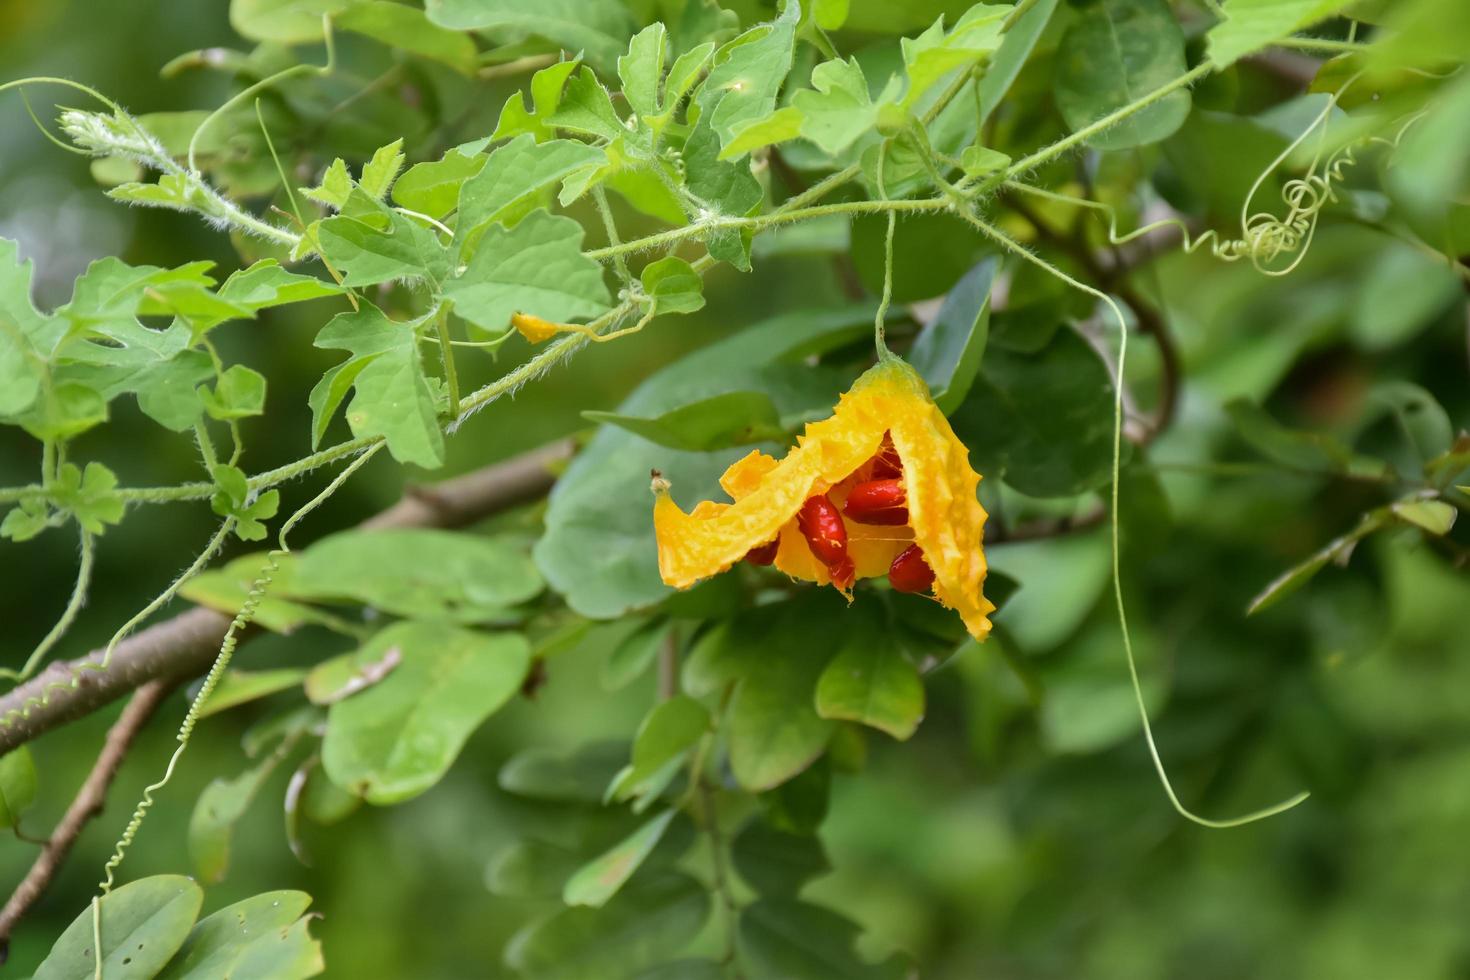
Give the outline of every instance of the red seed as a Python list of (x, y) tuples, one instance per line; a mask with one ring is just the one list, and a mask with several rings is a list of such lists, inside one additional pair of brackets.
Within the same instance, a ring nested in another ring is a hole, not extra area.
[(935, 579), (934, 572), (925, 559), (922, 549), (917, 545), (911, 545), (898, 555), (891, 564), (889, 572), (889, 580), (893, 588), (897, 591), (909, 593), (924, 593), (929, 591)]
[(879, 452), (873, 457), (870, 478), (874, 480), (900, 478), (903, 474), (901, 461), (889, 435), (885, 433)]
[(808, 498), (798, 513), (798, 527), (815, 556), (830, 568), (847, 557), (847, 532), (839, 512), (826, 495), (822, 494)]
[(852, 487), (844, 505), (844, 514), (850, 519), (858, 523), (883, 526), (899, 526), (907, 523), (906, 490), (901, 478), (862, 481)]
[(770, 542), (752, 549), (745, 556), (746, 561), (758, 566), (768, 566), (773, 564), (779, 549), (780, 537)]
[(855, 578), (855, 567), (850, 557), (844, 556), (840, 561), (829, 566), (829, 571), (833, 584), (843, 591), (849, 590), (853, 585)]

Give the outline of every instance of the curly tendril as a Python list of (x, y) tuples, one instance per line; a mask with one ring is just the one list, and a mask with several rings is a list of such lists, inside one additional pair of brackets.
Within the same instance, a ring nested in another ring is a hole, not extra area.
[[(168, 784), (180, 759), (189, 743), (200, 713), (228, 668), (238, 643), (240, 631), (252, 623), (273, 582), (282, 558), (291, 554), (287, 540), (292, 528), (331, 497), (383, 447), (382, 442), (371, 446), (354, 459), (318, 494), (291, 515), (280, 528), (277, 548), (268, 552), (265, 566), (253, 581), (246, 597), (228, 627), (215, 660), (189, 707), (176, 738), (178, 743), (160, 779), (147, 786), (128, 823), (115, 845), (113, 854), (104, 867), (104, 878), (99, 884), (99, 895), (93, 898), (94, 959), (99, 979), (102, 965), (100, 897), (111, 892), (116, 873), (154, 802), (154, 795)], [(226, 519), (226, 526), (233, 524), (233, 519)]]

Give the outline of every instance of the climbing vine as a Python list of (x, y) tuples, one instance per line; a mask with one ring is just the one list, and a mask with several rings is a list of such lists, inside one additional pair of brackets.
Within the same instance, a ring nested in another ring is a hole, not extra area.
[[(1465, 50), (1444, 44), (1448, 2), (1028, 0), (919, 12), (883, 4), (547, 3), (536, 12), (496, 0), (232, 2), (229, 21), (251, 50), (208, 48), (171, 61), (166, 75), (218, 76), (230, 93), (210, 109), (148, 113), (112, 100), (105, 80), (36, 76), (5, 82), (52, 151), (80, 155), (108, 199), (227, 236), (239, 268), (95, 259), (60, 304), (37, 304), (27, 242), (0, 239), (0, 422), (23, 438), (29, 471), (0, 488), (0, 538), (77, 551), (61, 613), (0, 671), (0, 822), (16, 827), (37, 786), (30, 741), (139, 687), (86, 791), (105, 794), (127, 748), (155, 712), (182, 716), (162, 773), (141, 791), (85, 911), (34, 957), (37, 976), (313, 976), (334, 960), (289, 872), (258, 895), (199, 917), (278, 770), (289, 852), (305, 860), (314, 828), (375, 819), (355, 811), (418, 800), (522, 705), (587, 670), (639, 719), (613, 745), (583, 737), (497, 748), (496, 806), (516, 811), (484, 878), (491, 892), (529, 907), (491, 956), (517, 977), (841, 977), (930, 975), (922, 950), (858, 937), (852, 908), (811, 898), (807, 886), (830, 870), (821, 828), (869, 756), (969, 736), (990, 781), (1093, 752), (1122, 786), (1146, 782), (1149, 761), (1176, 815), (1209, 829), (1297, 819), (1324, 775), (1309, 764), (1254, 769), (1285, 736), (1246, 682), (1190, 688), (1192, 647), (1169, 632), (1181, 608), (1225, 634), (1279, 603), (1314, 609), (1259, 635), (1348, 636), (1331, 596), (1378, 594), (1369, 565), (1406, 548), (1462, 570), (1470, 459), (1464, 384), (1403, 355), (1378, 377), (1341, 382), (1339, 416), (1312, 429), (1288, 427), (1290, 374), (1332, 344), (1437, 355), (1470, 285)], [(1210, 599), (1158, 546), (1160, 526), (1217, 528), (1197, 481), (1246, 510), (1240, 476), (1307, 481), (1327, 499), (1291, 550), (1256, 535), (1199, 546), (1251, 568)], [(118, 524), (157, 520), (207, 502), (215, 529), (192, 555), (159, 558), (167, 584), (85, 657), (78, 648)], [(201, 792), (172, 872), (127, 880), (127, 857), (148, 834), (214, 717), (244, 725), (244, 769)], [(327, 505), (364, 476), (489, 467), (406, 495), (400, 505), (352, 529)], [(0, 939), (12, 938), (96, 808), (79, 796), (0, 915)], [(182, 482), (94, 450), (137, 415), (193, 460)], [(628, 371), (621, 405), (592, 397), (548, 427), (538, 394), (566, 371)], [(1293, 307), (1289, 297), (1334, 291), (1333, 263), (1356, 263), (1380, 279), (1374, 315)], [(1222, 725), (1172, 762), (1181, 717), (1234, 710), (1266, 722)], [(268, 632), (292, 653), (282, 667), (251, 664), (238, 645)], [(527, 428), (565, 441), (508, 463), (519, 410)], [(633, 370), (617, 351), (666, 350), (662, 368)], [(297, 391), (314, 350), (338, 358)], [(1257, 305), (1218, 324), (1209, 303)], [(1427, 296), (1401, 315), (1383, 293)], [(163, 693), (200, 675), (182, 707)], [(286, 539), (311, 514), (308, 546)], [(773, 303), (743, 282), (784, 290)]]

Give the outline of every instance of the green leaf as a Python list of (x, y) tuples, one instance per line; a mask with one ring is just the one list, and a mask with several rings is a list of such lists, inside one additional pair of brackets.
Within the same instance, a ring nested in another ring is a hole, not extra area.
[(271, 670), (255, 671), (231, 670), (227, 672), (198, 712), (198, 717), (203, 718), (220, 713), (234, 707), (300, 686), (307, 673), (304, 668), (281, 668)]
[(542, 68), (533, 75), (530, 86), (532, 109), (528, 110), (520, 92), (511, 95), (503, 107), (492, 138), (497, 140), (525, 133), (531, 134), (538, 143), (554, 138), (556, 132), (549, 122), (559, 105), (566, 80), (580, 66), (580, 60), (574, 58)]
[(657, 658), (660, 650), (675, 634), (673, 624), (668, 620), (660, 617), (649, 621), (635, 630), (614, 647), (602, 665), (601, 682), (604, 689), (612, 691), (623, 688), (645, 673)]
[(402, 662), (402, 653), (397, 647), (391, 647), (384, 651), (379, 659), (365, 659), (354, 652), (334, 657), (317, 664), (306, 677), (304, 687), (307, 697), (313, 704), (325, 706), (332, 704), (382, 681)]
[(731, 859), (741, 877), (761, 896), (794, 897), (810, 880), (830, 872), (832, 868), (819, 838), (813, 835), (794, 834), (773, 828), (763, 820), (751, 820), (735, 839), (731, 848)]
[(713, 960), (680, 959), (651, 967), (630, 976), (628, 980), (724, 980), (729, 975), (721, 964)]
[(280, 761), (280, 756), (274, 752), (259, 764), (232, 778), (215, 777), (197, 798), (188, 829), (188, 850), (195, 873), (206, 885), (223, 881), (229, 867), (233, 829)]
[(580, 251), (584, 232), (580, 224), (569, 218), (536, 211), (509, 230), (494, 224), (486, 231), (466, 269), (445, 285), (445, 296), (453, 301), (456, 314), (495, 336), (506, 332), (512, 313), (525, 312), (554, 322), (594, 316), (606, 309), (610, 301), (601, 266)]
[(40, 399), (18, 420), (25, 431), (40, 440), (67, 441), (106, 421), (109, 415), (106, 401), (98, 391), (84, 384), (67, 382), (55, 384), (43, 390)]
[[(994, 252), (967, 224), (952, 216), (944, 214), (921, 214), (903, 218), (895, 227), (892, 287), (892, 302), (904, 303), (945, 295), (983, 258)], [(881, 294), (884, 276), (887, 221), (882, 216), (864, 215), (852, 221), (851, 257), (860, 279), (875, 295)]]
[[(1434, 324), (1461, 296), (1461, 281), (1445, 263), (1405, 243), (1394, 242), (1381, 250), (1352, 289), (1353, 298), (1349, 302), (1350, 331), (1361, 346), (1372, 352), (1403, 344)], [(1442, 201), (1451, 194), (1437, 196)]]
[(775, 107), (776, 98), (791, 66), (796, 27), (801, 13), (799, 4), (791, 1), (774, 21), (754, 27), (721, 47), (714, 53), (714, 65), (695, 97), (702, 110), (701, 123), (707, 114), (709, 126), (719, 139), (721, 146), (728, 146), (738, 130), (745, 124), (769, 116)]
[(792, 105), (774, 110), (769, 116), (742, 124), (725, 144), (719, 155), (721, 161), (738, 158), (756, 149), (794, 139), (802, 134), (804, 116), (801, 110)]
[(455, 209), (459, 201), (463, 184), (482, 170), (489, 159), (484, 153), (467, 154), (458, 149), (450, 149), (440, 160), (420, 163), (409, 168), (393, 185), (392, 198), (398, 205), (441, 219)]
[(319, 185), (314, 188), (301, 188), (302, 193), (311, 199), (339, 210), (345, 206), (353, 189), (352, 181), (346, 163), (340, 158), (336, 158), (326, 169)]
[(566, 905), (601, 908), (615, 895), (638, 869), (662, 837), (671, 822), (680, 812), (675, 809), (669, 809), (648, 821), (632, 834), (592, 861), (581, 867), (567, 881), (561, 894)]
[(323, 16), (340, 14), (353, 0), (231, 0), (229, 7), (230, 22), (235, 31), (245, 38), (255, 41), (291, 44), (322, 41), (324, 34)]
[[(721, 215), (748, 216), (757, 210), (763, 198), (762, 188), (745, 161), (731, 162), (720, 159), (720, 141), (705, 115), (686, 141), (683, 152), (688, 190)], [(714, 258), (727, 262), (744, 271), (749, 271), (749, 230), (725, 228), (711, 231), (706, 238), (707, 247)]]
[(585, 66), (569, 79), (557, 109), (548, 120), (555, 128), (569, 130), (600, 140), (617, 141), (627, 132), (622, 119), (612, 104), (611, 96), (590, 67)]
[[(667, 120), (694, 84), (711, 59), (716, 47), (712, 41), (706, 41), (692, 47), (677, 58), (671, 68), (665, 81), (662, 108), (662, 117)], [(662, 127), (654, 125), (656, 131)]]
[(346, 350), (352, 355), (335, 373), (329, 372), (310, 394), (316, 432), (324, 428), (345, 393), (346, 383), (337, 383), (341, 374), (346, 374), (355, 393), (345, 413), (353, 434), (359, 437), (382, 437), (396, 460), (436, 469), (443, 461), (443, 441), (433, 397), (425, 376), (414, 324), (391, 321), (372, 305), (363, 301), (358, 311), (338, 314), (319, 333), (313, 345), (320, 348)]
[(619, 57), (617, 61), (618, 75), (623, 84), (623, 94), (631, 108), (640, 117), (658, 116), (661, 111), (661, 90), (666, 61), (669, 55), (667, 28), (661, 23), (652, 23), (631, 38), (626, 55)]
[[(401, 137), (391, 143), (377, 149), (370, 160), (363, 166), (358, 184), (359, 188), (376, 201), (384, 200), (406, 158), (402, 151), (403, 141)], [(369, 3), (366, 8), (362, 7), (356, 8), (371, 10), (374, 4)]]
[(89, 462), (84, 471), (73, 464), (64, 464), (60, 469), (52, 489), (53, 498), (59, 506), (69, 511), (83, 528), (93, 534), (102, 534), (107, 524), (119, 524), (124, 514), (124, 502), (116, 492), (118, 481), (116, 475), (101, 463)]
[(817, 683), (815, 699), (816, 712), (821, 718), (853, 721), (881, 730), (899, 740), (907, 740), (916, 730), (925, 712), (925, 692), (918, 670), (904, 655), (895, 637), (874, 622), (868, 629), (849, 630), (847, 640), (836, 657), (823, 670)]
[(0, 757), (0, 828), (13, 828), (17, 826), (21, 815), (34, 801), (37, 788), (37, 778), (33, 758), (27, 745), (21, 745)]
[(537, 195), (543, 193), (577, 169), (602, 159), (603, 155), (598, 149), (573, 140), (552, 140), (538, 144), (530, 135), (521, 135), (493, 151), (478, 172), (464, 182), (459, 192), (456, 241), (462, 244), (475, 241), (479, 232), (494, 222), (510, 225), (512, 214), (518, 214)]
[(1447, 412), (1429, 391), (1411, 382), (1393, 381), (1379, 383), (1369, 391), (1370, 400), (1384, 407), (1393, 414), (1398, 429), (1410, 444), (1419, 460), (1427, 461), (1449, 450), (1454, 440), (1454, 428)]
[(493, 895), (518, 899), (560, 899), (565, 881), (581, 866), (581, 856), (575, 849), (531, 838), (522, 838), (495, 856), (486, 870), (486, 887)]
[(353, 601), (399, 616), (421, 618), (448, 618), (461, 622), (476, 622), (505, 615), (506, 608), (536, 597), (543, 588), (540, 576), (517, 540), (429, 529), (348, 530), (322, 539), (298, 555), (290, 580), (282, 584), (281, 593), (297, 598), (325, 601)]
[(604, 71), (611, 72), (637, 25), (622, 3), (588, 3), (583, 0), (543, 0), (532, 5), (520, 0), (426, 0), (426, 8), (430, 21), (455, 30), (508, 31), (539, 36), (568, 51), (581, 51), (586, 59)]
[(39, 535), (51, 526), (52, 515), (45, 501), (37, 498), (29, 498), (21, 501), (5, 515), (4, 521), (0, 523), (0, 536), (18, 542), (27, 541)]
[(1224, 19), (1207, 33), (1207, 56), (1219, 68), (1225, 68), (1241, 58), (1333, 15), (1349, 4), (1350, 0), (1223, 0)]
[[(815, 143), (829, 154), (838, 155), (877, 124), (878, 107), (870, 97), (867, 80), (856, 58), (824, 62), (813, 69), (811, 79), (814, 90), (799, 91), (792, 97), (792, 104), (801, 114), (801, 135)], [(890, 102), (896, 93), (896, 79), (879, 98), (878, 103)]]
[(966, 148), (961, 157), (961, 167), (968, 177), (980, 177), (1001, 170), (1010, 164), (1011, 158), (1006, 154), (978, 145), (973, 145)]
[(737, 934), (738, 948), (756, 977), (799, 977), (805, 980), (899, 980), (907, 974), (906, 966), (895, 958), (884, 964), (869, 964), (858, 958), (853, 948), (860, 931), (856, 924), (836, 913), (821, 907), (792, 899), (762, 899), (742, 910)]
[(758, 391), (739, 391), (713, 396), (675, 409), (652, 418), (641, 418), (608, 412), (589, 411), (582, 414), (590, 421), (615, 425), (659, 445), (686, 451), (708, 451), (784, 438), (785, 432), (775, 405), (766, 393)]
[(657, 314), (672, 313), (680, 314), (696, 312), (705, 306), (702, 277), (683, 259), (671, 255), (650, 263), (644, 267), (640, 275), (640, 280), (646, 293), (655, 300)]
[(279, 491), (272, 489), (252, 499), (244, 473), (236, 467), (218, 464), (211, 473), (219, 489), (211, 498), (211, 506), (214, 512), (223, 517), (233, 516), (237, 522), (234, 533), (243, 540), (261, 540), (266, 536), (266, 530), (262, 521), (275, 515), (279, 505)]
[(710, 896), (702, 884), (683, 874), (669, 873), (632, 882), (615, 899), (598, 909), (570, 907), (522, 930), (514, 937), (504, 953), (507, 964), (524, 975), (537, 980), (605, 980), (609, 963), (615, 963), (620, 971), (632, 971), (677, 955), (699, 932), (710, 912)]
[(266, 380), (264, 376), (244, 365), (234, 365), (220, 375), (213, 389), (201, 388), (198, 393), (205, 410), (210, 417), (221, 420), (239, 419), (263, 414), (266, 394)]
[(1310, 558), (1287, 571), (1267, 585), (1247, 606), (1246, 615), (1251, 615), (1264, 611), (1300, 589), (1331, 561), (1346, 565), (1358, 541), (1385, 527), (1391, 513), (1385, 508), (1379, 508), (1365, 514), (1353, 530), (1331, 541)]
[[(1053, 81), (1058, 108), (1074, 132), (1135, 101), (1186, 73), (1184, 36), (1166, 0), (1101, 0), (1083, 10), (1061, 40), (1061, 58)], [(1172, 93), (1088, 140), (1097, 149), (1118, 150), (1157, 142), (1177, 131), (1189, 113), (1192, 99), (1186, 89)]]
[(263, 259), (244, 269), (233, 273), (218, 290), (218, 296), (237, 305), (256, 310), (341, 294), (345, 290), (335, 283), (287, 271), (274, 259)]
[[(344, 286), (354, 287), (372, 285), (396, 279), (442, 281), (449, 272), (448, 254), (433, 230), (402, 214), (387, 210), (373, 201), (372, 209), (361, 217), (343, 214), (321, 221), (316, 237), (323, 255), (342, 274)], [(358, 195), (353, 200), (366, 200)]]
[(666, 770), (682, 762), (704, 734), (710, 730), (710, 714), (699, 702), (685, 695), (679, 695), (655, 705), (641, 723), (633, 743), (631, 764), (618, 773), (609, 788), (609, 796), (620, 801), (652, 795)]
[(304, 915), (312, 897), (300, 891), (278, 891), (259, 894), (223, 908), (197, 922), (178, 954), (157, 980), (217, 980), (226, 976), (232, 980), (303, 980), (325, 971), (320, 944), (309, 935), (310, 917)]
[(1445, 536), (1453, 528), (1458, 512), (1454, 506), (1441, 500), (1408, 500), (1394, 503), (1391, 507), (1393, 513), (1402, 520), (1414, 525), (1434, 536)]
[(988, 334), (991, 290), (999, 261), (992, 258), (983, 261), (966, 273), (947, 295), (934, 321), (921, 332), (906, 359), (925, 380), (937, 405), (947, 414), (951, 413), (964, 401), (979, 370)]
[(831, 656), (832, 625), (842, 606), (841, 597), (812, 590), (799, 599), (740, 617), (725, 641), (741, 678), (726, 727), (731, 768), (738, 784), (752, 792), (762, 792), (779, 785), (809, 766), (825, 748), (834, 726), (813, 710), (816, 683)]
[[(152, 980), (185, 942), (203, 901), (203, 892), (193, 881), (178, 875), (156, 875), (126, 884), (100, 897), (102, 973), (109, 980)], [(94, 958), (94, 911), (90, 904), (64, 931), (36, 972), (32, 980), (91, 980), (99, 967)]]
[(323, 765), (333, 782), (379, 805), (402, 802), (423, 792), (441, 779), (473, 730), (517, 693), (530, 663), (530, 648), (519, 635), (478, 633), (439, 623), (410, 621), (387, 627), (355, 654), (364, 661), (379, 661), (390, 648), (399, 648), (402, 661), (384, 680), (331, 705), (322, 752)]
[(1042, 497), (1075, 495), (1103, 486), (1109, 481), (1111, 469), (1113, 392), (1107, 370), (1092, 348), (1072, 330), (1063, 328), (1040, 353), (1025, 355), (992, 346), (970, 391), (951, 419), (955, 432), (969, 448), (972, 466), (987, 476), (1003, 476), (1007, 484), (1028, 495)]
[(1012, 10), (1009, 6), (982, 4), (970, 8), (956, 22), (955, 27), (949, 33), (944, 32), (942, 18), (916, 38), (901, 38), (900, 43), (908, 78), (908, 87), (900, 103), (902, 107), (912, 110), (921, 103), (939, 81), (955, 70), (974, 66), (998, 50), (1001, 44), (1003, 27)]
[(978, 105), (976, 125), (982, 127), (1004, 98), (1028, 61), (1057, 7), (1059, 0), (1039, 0), (1022, 13), (1007, 29), (997, 50), (979, 81), (976, 94)]
[[(222, 567), (205, 571), (188, 580), (180, 590), (180, 595), (190, 601), (233, 616), (239, 611), (257, 580), (265, 570), (270, 558), (264, 553), (256, 553), (233, 560)], [(317, 621), (321, 615), (309, 607), (281, 598), (282, 594), (289, 594), (288, 582), (294, 565), (294, 558), (286, 556), (278, 560), (278, 569), (273, 573), (271, 589), (257, 605), (254, 624), (274, 632), (289, 633), (305, 624)]]
[(447, 29), (430, 21), (421, 9), (385, 0), (355, 0), (350, 6), (333, 20), (334, 26), (372, 38), (393, 48), (422, 56), (449, 66), (463, 75), (474, 75), (478, 53), (473, 40), (459, 32)]
[(571, 750), (558, 750), (538, 748), (522, 751), (507, 761), (498, 773), (498, 783), (501, 788), (516, 795), (550, 802), (601, 804), (605, 789), (627, 755), (627, 744), (603, 742), (584, 745)]
[[(553, 492), (546, 518), (547, 531), (534, 550), (537, 565), (577, 613), (600, 618), (618, 617), (633, 608), (650, 605), (671, 595), (659, 577), (650, 506), (627, 506), (627, 501), (647, 500), (650, 468), (658, 468), (673, 484), (675, 498), (685, 507), (720, 493), (717, 477), (744, 450), (696, 453), (665, 449), (618, 428), (604, 427), (573, 461)], [(796, 364), (771, 364), (776, 361), (792, 361), (868, 335), (871, 329), (872, 307), (864, 307), (789, 314), (749, 328), (678, 361), (651, 376), (618, 407), (619, 415), (653, 418), (696, 400), (731, 391), (765, 389), (784, 418), (826, 414), (851, 378)]]
[(1263, 455), (1284, 465), (1296, 468), (1334, 472), (1346, 472), (1350, 467), (1354, 457), (1350, 448), (1329, 434), (1287, 428), (1271, 417), (1264, 409), (1246, 399), (1234, 399), (1226, 405), (1226, 411), (1240, 436), (1254, 449)]

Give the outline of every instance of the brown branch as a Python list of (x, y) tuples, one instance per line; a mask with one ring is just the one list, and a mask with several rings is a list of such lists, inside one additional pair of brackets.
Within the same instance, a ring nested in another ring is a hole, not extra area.
[(92, 769), (26, 875), (0, 911), (0, 965), (8, 955), (9, 938), (16, 924), (42, 896), (88, 822), (102, 812), (108, 790), (134, 740), (176, 684), (173, 680), (158, 680), (142, 685), (135, 693), (109, 731), (102, 749)]
[[(118, 644), (106, 669), (93, 669), (102, 663), (104, 651), (99, 649), (77, 660), (54, 663), (37, 676), (0, 697), (0, 755), (65, 723), (88, 714), (151, 681), (162, 679), (178, 681), (202, 674), (212, 664), (231, 617), (199, 606), (141, 631)], [(370, 528), (419, 527), (457, 528), (545, 494), (555, 481), (550, 467), (571, 457), (573, 441), (563, 440), (433, 486), (410, 491), (403, 500), (361, 525)]]

